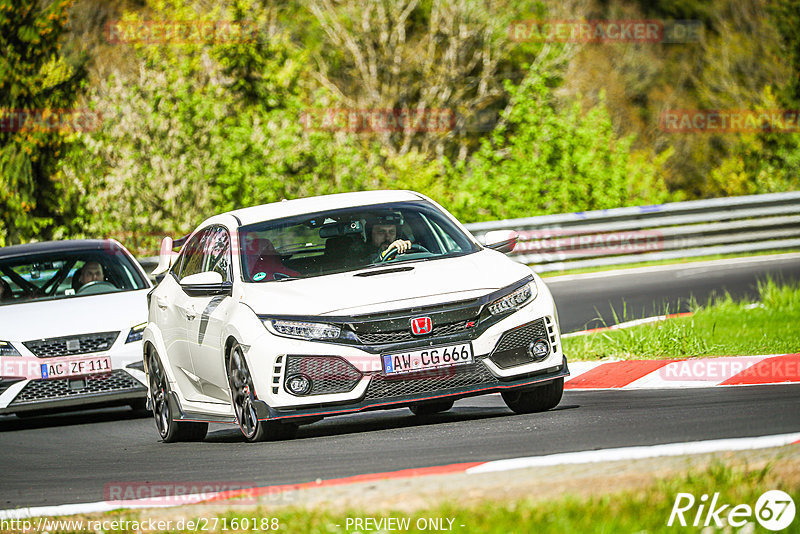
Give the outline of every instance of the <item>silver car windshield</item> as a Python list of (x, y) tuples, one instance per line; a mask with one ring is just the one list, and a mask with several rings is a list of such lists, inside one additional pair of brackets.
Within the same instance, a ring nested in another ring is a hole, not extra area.
[(71, 250), (67, 252), (58, 252), (33, 254), (0, 259), (0, 306), (27, 302), (79, 297), (98, 294), (144, 289), (148, 287), (147, 282), (138, 270), (134, 268), (130, 259), (120, 248), (111, 245), (106, 249)]
[[(429, 202), (420, 201), (384, 204), (317, 213), (249, 225), (241, 228), (239, 234), (240, 254), (245, 282), (266, 282), (305, 278), (378, 266), (432, 260), (477, 252), (480, 248), (444, 214)], [(406, 241), (406, 249), (400, 252), (389, 246), (398, 240)]]

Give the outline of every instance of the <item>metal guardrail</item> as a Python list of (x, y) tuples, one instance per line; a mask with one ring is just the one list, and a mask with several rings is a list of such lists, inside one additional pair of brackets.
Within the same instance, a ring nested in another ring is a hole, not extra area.
[(519, 234), (519, 241), (510, 256), (520, 262), (528, 264), (537, 272), (543, 272), (722, 254), (748, 253), (767, 250), (800, 249), (800, 191), (680, 202), (651, 206), (629, 207), (604, 210), (475, 223), (464, 225), (482, 242), (487, 232), (495, 230), (516, 230)]

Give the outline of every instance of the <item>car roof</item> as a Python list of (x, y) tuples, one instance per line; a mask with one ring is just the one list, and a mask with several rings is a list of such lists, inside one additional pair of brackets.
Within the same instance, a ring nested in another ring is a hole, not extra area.
[(56, 253), (78, 251), (100, 250), (104, 249), (108, 250), (110, 246), (120, 246), (115, 240), (87, 239), (75, 240), (50, 241), (8, 246), (0, 248), (0, 258), (6, 258), (30, 255), (44, 253)]
[(423, 196), (412, 191), (402, 190), (378, 190), (335, 194), (288, 200), (240, 209), (212, 217), (204, 222), (201, 226), (218, 222), (229, 216), (235, 217), (240, 226), (244, 226), (262, 221), (278, 219), (316, 212), (385, 203), (424, 200)]

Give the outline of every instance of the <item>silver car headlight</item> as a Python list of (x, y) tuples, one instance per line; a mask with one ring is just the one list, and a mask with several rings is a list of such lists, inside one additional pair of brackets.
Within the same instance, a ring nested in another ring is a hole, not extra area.
[(501, 314), (521, 308), (536, 297), (538, 293), (538, 289), (534, 281), (532, 281), (500, 298), (488, 305), (489, 312), (493, 315)]
[(10, 342), (4, 341), (0, 341), (0, 356), (22, 356), (17, 350)]
[(262, 321), (268, 328), (270, 327), (277, 334), (301, 339), (312, 340), (329, 340), (339, 338), (341, 331), (341, 327), (332, 324), (294, 321), (266, 319)]

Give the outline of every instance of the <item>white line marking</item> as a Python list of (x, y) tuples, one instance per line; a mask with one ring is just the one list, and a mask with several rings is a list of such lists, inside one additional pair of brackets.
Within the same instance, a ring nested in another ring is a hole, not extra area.
[(665, 456), (675, 456), (710, 453), (723, 451), (746, 450), (783, 446), (797, 442), (800, 438), (800, 432), (795, 433), (746, 438), (738, 438), (634, 447), (628, 447), (566, 453), (492, 461), (466, 470), (467, 474), (489, 473), (534, 467), (545, 467), (570, 464), (578, 464), (651, 458)]

